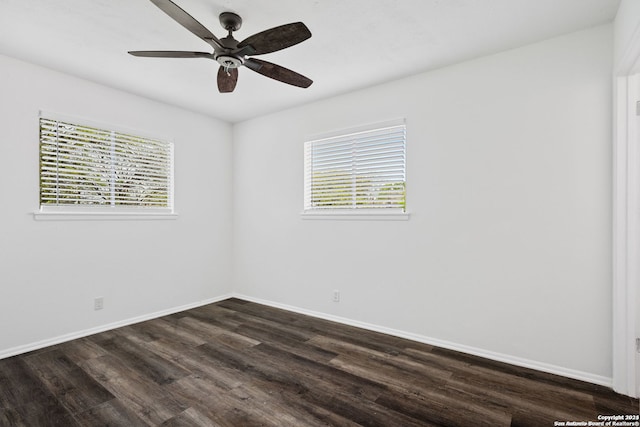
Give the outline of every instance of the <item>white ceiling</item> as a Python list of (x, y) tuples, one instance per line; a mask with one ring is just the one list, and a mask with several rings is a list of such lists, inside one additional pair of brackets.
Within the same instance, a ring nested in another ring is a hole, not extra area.
[(612, 21), (621, 0), (258, 0), (173, 0), (219, 37), (227, 35), (218, 22), (218, 14), (226, 10), (238, 13), (245, 22), (234, 38), (241, 40), (260, 31), (290, 22), (303, 21), (313, 33), (312, 38), (288, 49), (258, 57), (298, 72), (315, 81), (308, 90), (290, 86), (262, 76), (242, 66), (235, 93), (218, 94), (216, 83), (217, 63), (204, 59), (173, 59), (139, 58), (128, 55), (127, 50), (184, 50), (211, 51), (210, 47), (170, 18), (148, 0), (0, 0), (0, 53), (140, 95), (196, 111), (231, 122), (235, 122), (477, 57)]

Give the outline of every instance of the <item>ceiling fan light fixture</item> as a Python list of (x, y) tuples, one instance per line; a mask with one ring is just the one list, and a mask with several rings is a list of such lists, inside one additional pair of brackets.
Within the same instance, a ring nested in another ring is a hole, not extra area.
[(243, 65), (244, 61), (239, 57), (228, 55), (223, 54), (216, 56), (216, 60), (220, 65), (226, 69), (232, 69), (237, 68)]

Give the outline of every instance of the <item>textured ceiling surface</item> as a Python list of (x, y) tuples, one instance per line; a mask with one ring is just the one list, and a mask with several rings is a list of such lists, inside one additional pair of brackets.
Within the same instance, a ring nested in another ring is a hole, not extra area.
[(174, 21), (148, 0), (0, 0), (0, 54), (37, 64), (112, 87), (202, 113), (231, 122), (235, 122), (500, 51), (609, 22), (615, 17), (620, 0), (204, 0), (173, 0), (181, 7), (219, 37), (227, 35), (218, 22), (218, 15), (225, 11), (235, 12), (243, 18), (243, 26), (233, 35), (239, 40), (266, 29), (287, 23), (303, 21), (314, 34), (311, 39), (287, 49), (257, 57), (296, 71), (315, 81), (308, 90), (290, 86), (265, 77), (241, 66), (237, 87), (232, 94), (219, 94), (216, 85), (217, 63), (204, 59), (137, 58), (127, 54), (128, 50), (181, 50), (212, 51), (209, 46)]

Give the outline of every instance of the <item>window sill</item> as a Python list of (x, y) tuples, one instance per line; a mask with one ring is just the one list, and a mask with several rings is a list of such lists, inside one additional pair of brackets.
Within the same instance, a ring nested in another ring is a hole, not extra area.
[(37, 211), (33, 213), (35, 220), (42, 221), (74, 221), (83, 220), (112, 221), (127, 220), (131, 221), (152, 220), (174, 220), (178, 218), (178, 213), (143, 213), (121, 212), (49, 212)]
[(345, 220), (368, 221), (374, 220), (377, 221), (406, 221), (410, 219), (410, 214), (406, 212), (343, 212), (333, 211), (319, 212), (315, 211), (313, 212), (305, 211), (300, 214), (303, 220)]

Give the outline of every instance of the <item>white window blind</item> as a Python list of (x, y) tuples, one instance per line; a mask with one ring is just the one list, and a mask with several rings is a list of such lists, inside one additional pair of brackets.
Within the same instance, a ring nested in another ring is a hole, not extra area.
[(305, 211), (336, 211), (355, 210), (362, 212), (369, 210), (381, 211), (380, 209), (404, 212), (406, 204), (405, 195), (405, 126), (403, 121), (401, 124), (388, 125), (342, 135), (308, 141), (305, 145)]
[(40, 118), (40, 208), (54, 206), (83, 206), (121, 208), (141, 208), (167, 211), (172, 209), (172, 144), (168, 142), (44, 118)]

